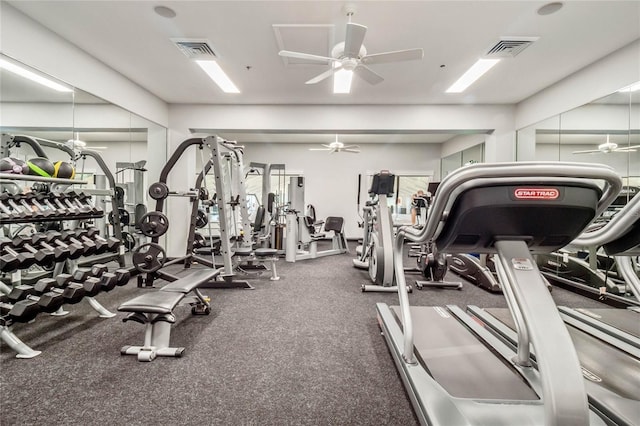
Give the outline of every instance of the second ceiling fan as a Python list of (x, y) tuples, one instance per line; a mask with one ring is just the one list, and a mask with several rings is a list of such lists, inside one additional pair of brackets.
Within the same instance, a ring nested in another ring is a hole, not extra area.
[(375, 64), (423, 59), (424, 53), (422, 48), (418, 48), (386, 52), (374, 54), (368, 54), (363, 42), (367, 30), (366, 26), (351, 22), (351, 18), (354, 9), (347, 9), (347, 15), (349, 20), (347, 24), (345, 40), (334, 46), (330, 57), (284, 50), (279, 51), (280, 56), (320, 62), (330, 62), (331, 68), (307, 81), (305, 84), (314, 84), (322, 81), (332, 76), (337, 72), (341, 70), (351, 71), (364, 80), (373, 85), (381, 82), (385, 79), (367, 66)]

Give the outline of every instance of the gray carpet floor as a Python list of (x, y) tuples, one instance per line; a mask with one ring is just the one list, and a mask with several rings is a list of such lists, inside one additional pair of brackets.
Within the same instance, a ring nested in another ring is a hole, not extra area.
[[(293, 263), (277, 262), (281, 281), (269, 281), (268, 276), (252, 279), (255, 290), (202, 290), (212, 298), (212, 313), (208, 316), (192, 316), (188, 306), (176, 308), (177, 322), (172, 331), (172, 346), (186, 347), (184, 358), (158, 358), (150, 363), (138, 362), (135, 356), (120, 356), (121, 346), (143, 344), (144, 327), (136, 323), (123, 323), (124, 312), (111, 319), (100, 319), (86, 302), (67, 307), (69, 315), (57, 318), (42, 313), (32, 324), (17, 324), (13, 330), (19, 338), (43, 354), (32, 359), (17, 359), (14, 352), (3, 343), (0, 347), (0, 405), (2, 425), (98, 425), (186, 424), (211, 425), (414, 425), (417, 421), (376, 320), (375, 303), (397, 304), (396, 294), (361, 293), (361, 285), (369, 283), (366, 272), (352, 267), (353, 245), (351, 253)], [(506, 307), (504, 298), (468, 284), (461, 291), (430, 289), (412, 292), (410, 299), (414, 305), (473, 304), (485, 307)], [(114, 313), (121, 302), (148, 290), (137, 288), (133, 278), (129, 285), (97, 296), (97, 300)], [(602, 307), (599, 303), (555, 287), (552, 294), (557, 303), (569, 306)]]

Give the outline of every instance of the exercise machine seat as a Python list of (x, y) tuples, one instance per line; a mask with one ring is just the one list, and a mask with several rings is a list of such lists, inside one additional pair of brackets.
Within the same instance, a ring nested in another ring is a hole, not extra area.
[(186, 276), (168, 284), (159, 291), (164, 292), (173, 292), (186, 294), (191, 292), (199, 286), (213, 278), (217, 275), (217, 271), (213, 269), (200, 269), (202, 270), (197, 270)]
[(184, 297), (184, 293), (163, 292), (159, 291), (157, 292), (152, 292), (141, 295), (123, 303), (118, 307), (118, 311), (125, 312), (137, 312), (153, 314), (166, 314), (171, 313), (176, 306)]
[(344, 221), (342, 217), (336, 217), (330, 216), (326, 218), (324, 225), (324, 230), (327, 231), (333, 231), (337, 233), (342, 233), (343, 229)]

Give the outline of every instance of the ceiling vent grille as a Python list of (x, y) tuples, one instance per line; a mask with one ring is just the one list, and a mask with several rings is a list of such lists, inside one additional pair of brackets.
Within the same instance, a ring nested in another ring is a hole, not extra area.
[(508, 37), (510, 38), (502, 37), (495, 45), (490, 48), (485, 57), (494, 58), (503, 58), (514, 57), (520, 53), (538, 39), (538, 37)]
[(185, 56), (191, 59), (215, 59), (217, 56), (209, 44), (207, 40), (199, 39), (178, 39), (172, 38), (171, 40)]

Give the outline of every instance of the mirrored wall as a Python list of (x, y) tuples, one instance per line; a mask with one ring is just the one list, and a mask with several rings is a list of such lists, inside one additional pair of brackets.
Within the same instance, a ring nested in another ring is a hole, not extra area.
[(441, 159), (441, 171), (440, 175), (442, 179), (453, 171), (465, 165), (484, 162), (484, 151), (485, 145), (482, 143), (470, 147), (458, 152), (449, 155)]
[[(76, 171), (76, 179), (88, 183), (77, 187), (77, 190), (111, 189), (106, 175), (112, 174), (116, 185), (123, 188), (122, 208), (128, 211), (133, 225), (137, 205), (148, 205), (146, 187), (157, 180), (161, 169), (166, 162), (167, 129), (128, 111), (5, 56), (0, 54), (0, 130), (3, 134), (28, 136), (45, 145), (44, 152), (52, 162), (65, 161), (73, 163)], [(22, 143), (17, 146), (11, 146), (9, 154), (13, 157), (26, 161), (38, 155), (29, 144)], [(112, 209), (108, 198), (96, 196), (96, 202), (103, 204), (106, 214)], [(77, 156), (73, 150), (94, 151), (96, 156), (87, 155)], [(55, 147), (61, 144), (72, 149), (66, 151)], [(108, 224), (104, 223), (105, 229), (108, 233)]]
[(518, 161), (559, 161), (582, 162), (606, 164), (614, 168), (625, 179), (625, 185), (640, 186), (640, 91), (621, 90), (605, 97), (522, 129), (517, 132), (516, 157)]

